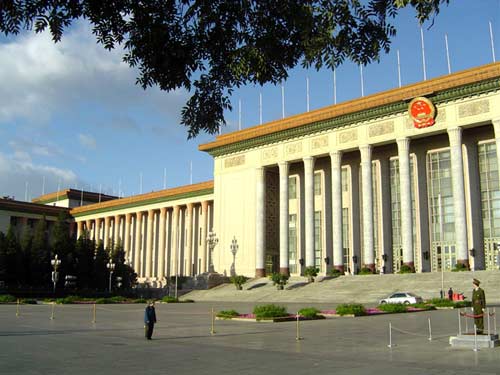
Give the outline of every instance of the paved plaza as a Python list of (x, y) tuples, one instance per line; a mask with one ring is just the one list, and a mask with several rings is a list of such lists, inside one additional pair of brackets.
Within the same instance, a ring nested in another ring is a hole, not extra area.
[[(467, 349), (450, 348), (448, 337), (457, 333), (458, 319), (456, 310), (449, 310), (353, 318), (339, 318), (300, 322), (300, 341), (296, 341), (296, 322), (264, 323), (215, 321), (215, 335), (210, 334), (210, 311), (212, 307), (217, 311), (232, 308), (241, 313), (251, 312), (254, 304), (225, 302), (221, 303), (157, 304), (158, 321), (152, 341), (145, 341), (143, 327), (143, 305), (97, 305), (96, 323), (92, 323), (92, 305), (58, 305), (55, 309), (55, 319), (51, 320), (51, 305), (23, 305), (17, 318), (15, 305), (0, 305), (0, 374), (86, 374), (176, 374), (203, 374), (234, 375), (267, 373), (286, 374), (441, 374), (500, 374), (500, 349), (483, 349), (477, 352)], [(388, 348), (388, 323), (393, 325), (393, 348)], [(295, 313), (298, 309), (312, 304), (287, 304), (289, 312)], [(432, 325), (432, 341), (429, 340), (429, 317)], [(319, 308), (334, 308), (334, 305), (315, 305)]]

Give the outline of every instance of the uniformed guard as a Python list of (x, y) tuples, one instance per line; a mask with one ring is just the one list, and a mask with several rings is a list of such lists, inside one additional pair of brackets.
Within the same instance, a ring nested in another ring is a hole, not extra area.
[(154, 301), (150, 300), (152, 301), (149, 301), (148, 305), (145, 310), (144, 318), (145, 328), (145, 335), (146, 339), (151, 340), (152, 335), (153, 333), (154, 325), (156, 322), (156, 316), (155, 312)]
[(486, 303), (485, 294), (483, 289), (479, 287), (480, 281), (474, 278), (473, 281), (473, 285), (474, 289), (472, 295), (472, 306), (477, 334), (482, 334), (484, 329), (484, 322), (483, 318), (485, 309), (486, 307)]

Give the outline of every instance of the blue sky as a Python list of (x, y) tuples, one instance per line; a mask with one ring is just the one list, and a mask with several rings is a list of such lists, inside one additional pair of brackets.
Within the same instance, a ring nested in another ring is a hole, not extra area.
[[(27, 31), (15, 37), (0, 38), (0, 196), (13, 196), (18, 200), (30, 199), (45, 193), (69, 187), (125, 196), (142, 193), (163, 189), (166, 168), (166, 188), (190, 184), (190, 163), (192, 163), (192, 183), (211, 180), (213, 176), (213, 162), (211, 156), (197, 150), (198, 145), (214, 138), (204, 134), (188, 142), (186, 129), (179, 124), (180, 112), (189, 94), (182, 90), (166, 93), (154, 88), (145, 91), (135, 85), (136, 73), (120, 60), (124, 51), (116, 50), (109, 52), (95, 42), (88, 25), (77, 22), (65, 35), (61, 43), (53, 44), (48, 33), (38, 35)], [(447, 32), (452, 72), (493, 62), (490, 40), (489, 21), (492, 25), (496, 60), (500, 62), (500, 0), (453, 0), (436, 18), (433, 26), (424, 25), (424, 33), (427, 79), (448, 74), (444, 36)], [(395, 21), (398, 33), (393, 41), (390, 53), (381, 57), (380, 62), (364, 67), (364, 96), (398, 87), (396, 50), (400, 52), (402, 85), (423, 81), (422, 57), (419, 26), (410, 10), (404, 10)], [(333, 75), (331, 71), (295, 68), (285, 83), (285, 116), (306, 112), (306, 76), (310, 82), (310, 110), (333, 105)], [(233, 111), (226, 113), (227, 126), (222, 133), (238, 130), (238, 102), (241, 101), (242, 128), (259, 125), (259, 92), (263, 93), (263, 123), (282, 118), (281, 86), (267, 85), (261, 88), (250, 85), (234, 91), (232, 98)], [(360, 71), (357, 65), (347, 62), (336, 70), (337, 103), (361, 97)]]

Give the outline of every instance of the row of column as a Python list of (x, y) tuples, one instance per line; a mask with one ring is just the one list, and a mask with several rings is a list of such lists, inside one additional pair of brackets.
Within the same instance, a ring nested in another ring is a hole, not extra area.
[[(140, 277), (162, 279), (169, 275), (179, 274), (181, 269), (179, 263), (185, 261), (187, 266), (183, 274), (191, 277), (195, 271), (192, 266), (194, 250), (193, 241), (193, 213), (196, 203), (188, 203), (184, 205), (180, 205), (105, 217), (79, 221), (77, 223), (77, 234), (79, 238), (85, 229), (94, 241), (103, 241), (104, 248), (108, 248), (111, 243), (122, 243), (127, 258)], [(205, 240), (209, 223), (209, 201), (201, 201), (201, 220), (199, 224), (201, 240), (201, 250), (198, 257), (201, 265), (197, 272), (202, 273), (207, 271), (207, 244)], [(156, 248), (158, 252), (156, 274), (154, 274), (153, 254)], [(181, 221), (181, 212), (185, 209), (184, 226)], [(180, 251), (183, 243), (185, 252)], [(184, 254), (183, 260), (179, 254)]]
[[(462, 128), (456, 127), (448, 130), (450, 147), (453, 189), (453, 196), (455, 204), (455, 222), (457, 262), (468, 265), (466, 213), (462, 147)], [(410, 138), (401, 138), (396, 140), (398, 150), (399, 166), (403, 263), (413, 268), (414, 262), (410, 162)], [(361, 161), (363, 250), (363, 266), (375, 270), (372, 176), (372, 145), (367, 144), (359, 146)], [(332, 203), (333, 267), (344, 273), (342, 210), (342, 188), (341, 173), (342, 151), (334, 151), (330, 153), (331, 165)], [(314, 246), (314, 157), (308, 156), (303, 158), (304, 178), (304, 205), (305, 263), (306, 267), (313, 266), (315, 261)], [(289, 199), (288, 195), (289, 161), (278, 162), (279, 172), (279, 221), (280, 273), (289, 274), (288, 228), (289, 224)], [(265, 276), (265, 208), (266, 190), (265, 167), (258, 167), (256, 178), (256, 276)], [(500, 150), (500, 119), (494, 122), (497, 146), (497, 151)]]

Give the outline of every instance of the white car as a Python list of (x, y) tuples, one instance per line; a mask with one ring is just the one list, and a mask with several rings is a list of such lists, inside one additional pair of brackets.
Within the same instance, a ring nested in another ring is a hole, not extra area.
[(414, 295), (416, 294), (405, 292), (397, 292), (384, 299), (380, 300), (379, 304), (411, 304), (422, 303), (423, 299), (421, 297)]

